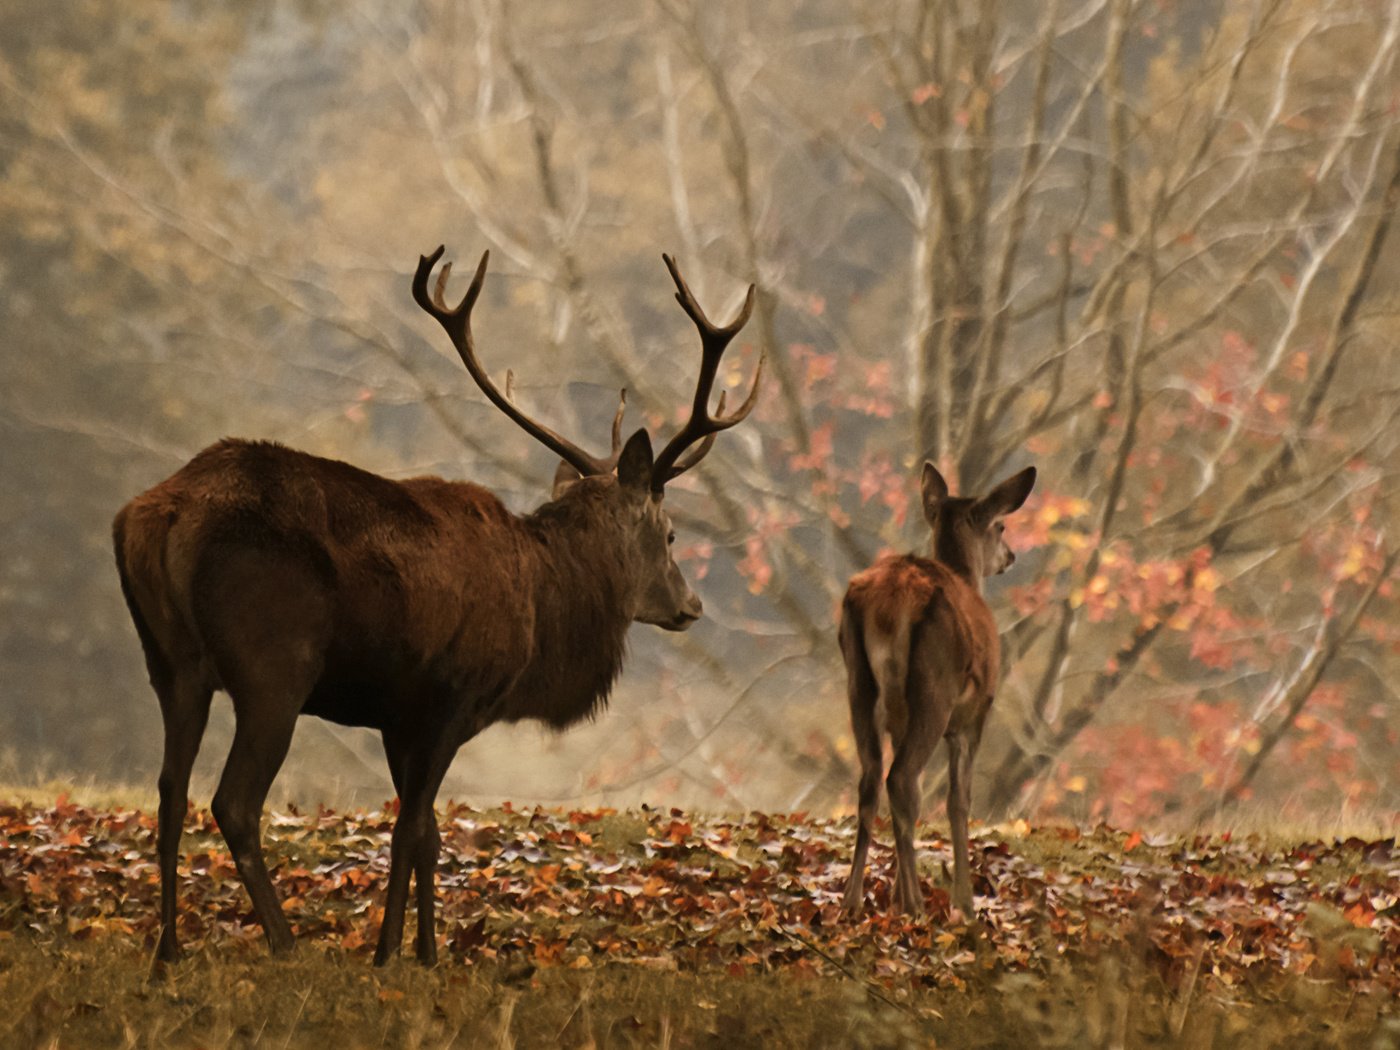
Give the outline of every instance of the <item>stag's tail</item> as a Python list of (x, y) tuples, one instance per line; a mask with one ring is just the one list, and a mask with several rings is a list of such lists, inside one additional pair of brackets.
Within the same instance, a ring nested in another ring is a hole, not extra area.
[(114, 550), (121, 590), (143, 649), (153, 686), (168, 680), (172, 672), (169, 657), (163, 652), (138, 599), (132, 573), (134, 563), (140, 556), (132, 547), (136, 539), (130, 528), (133, 505), (129, 503), (118, 512), (112, 526)]

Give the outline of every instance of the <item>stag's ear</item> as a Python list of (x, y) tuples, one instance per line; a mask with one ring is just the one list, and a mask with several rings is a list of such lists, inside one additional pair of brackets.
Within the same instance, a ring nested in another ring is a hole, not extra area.
[(565, 460), (561, 460), (556, 470), (552, 486), (551, 498), (557, 500), (583, 477), (574, 467)]
[(949, 495), (949, 488), (944, 478), (931, 461), (925, 461), (922, 471), (921, 482), (922, 505), (925, 519), (930, 526), (934, 526), (940, 507)]
[(650, 438), (645, 429), (638, 429), (627, 441), (621, 453), (617, 468), (617, 476), (620, 484), (625, 488), (650, 493), (652, 478), (653, 456)]
[(987, 522), (1011, 514), (1022, 506), (1033, 488), (1037, 475), (1036, 468), (1032, 466), (1005, 480), (990, 493), (978, 501), (975, 512), (979, 519)]

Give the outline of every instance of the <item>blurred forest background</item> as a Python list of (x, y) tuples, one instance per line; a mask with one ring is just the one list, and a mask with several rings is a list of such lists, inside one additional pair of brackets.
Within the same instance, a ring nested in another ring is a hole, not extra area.
[[(108, 533), (116, 508), (222, 435), (270, 438), (397, 477), (430, 472), (486, 483), (522, 512), (545, 498), (551, 458), (486, 403), (408, 290), (417, 257), (444, 242), (462, 266), (493, 252), (475, 329), (488, 368), (515, 371), (518, 400), (579, 442), (602, 449), (619, 386), (630, 388), (629, 422), (665, 432), (684, 412), (699, 353), (658, 255), (675, 253), (710, 316), (729, 317), (750, 281), (760, 295), (723, 381), (741, 385), (764, 349), (771, 367), (760, 409), (669, 493), (685, 564), (708, 616), (684, 637), (634, 627), (631, 660), (607, 715), (566, 735), (496, 726), (462, 750), (441, 797), (828, 811), (849, 807), (855, 778), (834, 620), (847, 578), (882, 549), (923, 546), (916, 469), (927, 455), (972, 492), (1033, 461), (1042, 474), (1031, 504), (1008, 524), (1019, 562), (987, 592), (1005, 630), (1005, 674), (978, 766), (974, 813), (1152, 823), (1260, 811), (1270, 819), (1391, 819), (1400, 806), (1400, 502), (1400, 233), (1400, 1), (1278, 0), (1218, 4), (1164, 0), (847, 0), (507, 3), (502, 0), (161, 2), (10, 0), (0, 15), (0, 778), (17, 783), (57, 777), (154, 789), (160, 720), (117, 583)], [(375, 735), (305, 719), (273, 797), (373, 805), (393, 794)], [(221, 697), (195, 777), (206, 799), (231, 735)]]

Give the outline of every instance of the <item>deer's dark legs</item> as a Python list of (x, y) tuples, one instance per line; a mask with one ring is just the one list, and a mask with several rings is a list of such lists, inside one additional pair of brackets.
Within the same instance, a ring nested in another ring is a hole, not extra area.
[(286, 705), (261, 711), (262, 717), (249, 717), (239, 710), (234, 740), (211, 808), (252, 901), (254, 911), (265, 932), (271, 950), (276, 954), (293, 948), (293, 936), (267, 872), (260, 840), (261, 815), (268, 791), (286, 755), (291, 740), (300, 703), (287, 710)]
[(928, 726), (911, 724), (910, 730), (896, 748), (887, 781), (896, 851), (896, 874), (894, 900), (902, 911), (912, 916), (923, 912), (923, 900), (919, 885), (915, 853), (913, 845), (921, 801), (920, 777), (941, 733), (928, 731)]
[(161, 929), (156, 958), (163, 962), (173, 962), (180, 957), (177, 928), (178, 864), (179, 848), (188, 801), (189, 778), (207, 722), (212, 692), (196, 674), (157, 675), (153, 673), (152, 680), (159, 698), (164, 724), (164, 758), (158, 782), (159, 796), (157, 843), (161, 888)]
[(953, 903), (964, 911), (967, 918), (973, 918), (973, 906), (968, 839), (972, 764), (980, 739), (980, 726), (964, 728), (948, 737), (949, 779), (947, 803), (954, 864), (954, 873), (952, 897)]
[(410, 879), (414, 881), (417, 913), (416, 958), (425, 965), (435, 965), (437, 958), (435, 923), (435, 876), (440, 850), (440, 835), (433, 806), (440, 784), (460, 744), (458, 736), (447, 726), (429, 745), (409, 743), (387, 731), (384, 737), (385, 748), (401, 806), (391, 840), (391, 866), (384, 916), (373, 964), (383, 966), (400, 951)]
[(894, 901), (905, 914), (916, 915), (923, 912), (923, 898), (920, 890), (913, 842), (922, 798), (920, 783), (921, 775), (938, 743), (947, 731), (953, 708), (953, 700), (942, 685), (937, 656), (929, 651), (921, 642), (914, 646), (907, 667), (904, 698), (908, 715), (903, 735), (894, 737), (894, 753), (887, 781), (896, 851), (896, 879)]
[(426, 796), (426, 819), (420, 821), (419, 832), (414, 859), (414, 877), (417, 924), (415, 951), (417, 960), (425, 966), (435, 965), (437, 961), (437, 948), (435, 924), (435, 876), (440, 856), (441, 840), (433, 805), (441, 775)]
[(858, 792), (858, 825), (852, 865), (843, 900), (843, 910), (850, 917), (857, 917), (862, 910), (864, 875), (874, 822), (878, 808), (881, 781), (883, 776), (883, 756), (875, 710), (878, 690), (856, 633), (857, 628), (850, 618), (843, 618), (841, 633), (842, 652), (847, 665), (848, 693), (853, 733), (861, 770)]
[(858, 792), (858, 826), (851, 871), (847, 883), (842, 907), (848, 916), (857, 917), (862, 909), (864, 898), (863, 884), (868, 852), (878, 808), (880, 788), (883, 772), (883, 759), (879, 737), (872, 718), (867, 731), (856, 730), (856, 743), (861, 769)]
[(195, 617), (223, 685), (233, 702), (236, 728), (231, 748), (211, 807), (274, 954), (292, 949), (293, 937), (267, 872), (260, 841), (261, 814), (269, 789), (286, 756), (298, 716), (322, 673), (325, 648), (331, 629), (331, 605), (325, 577), (314, 561), (280, 550), (275, 540), (249, 533), (238, 544), (210, 544), (197, 567)]

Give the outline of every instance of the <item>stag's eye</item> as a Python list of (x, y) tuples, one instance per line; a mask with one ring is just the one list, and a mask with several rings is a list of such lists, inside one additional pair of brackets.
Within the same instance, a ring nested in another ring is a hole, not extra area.
[(668, 546), (673, 545), (676, 539), (676, 533), (673, 531), (669, 531), (667, 538), (667, 542)]

